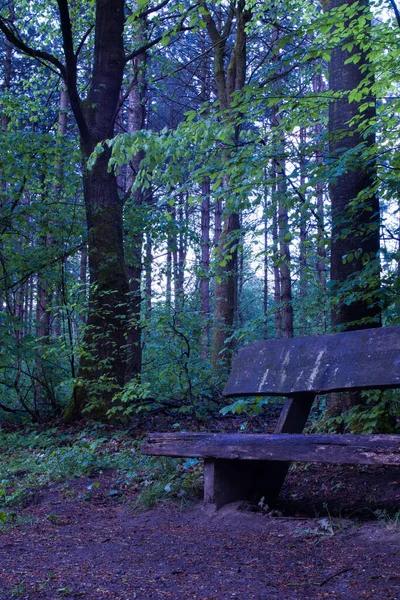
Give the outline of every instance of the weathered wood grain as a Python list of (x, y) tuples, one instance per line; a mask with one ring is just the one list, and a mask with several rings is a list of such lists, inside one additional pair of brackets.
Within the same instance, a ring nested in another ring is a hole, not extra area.
[(400, 326), (395, 326), (326, 335), (288, 339), (268, 340), (257, 342), (240, 350), (233, 364), (232, 371), (224, 390), (224, 395), (233, 397), (251, 395), (279, 395), (286, 396), (303, 392), (311, 392), (318, 393), (354, 389), (392, 388), (400, 387)]
[(207, 459), (220, 459), (239, 460), (317, 462), (359, 464), (383, 464), (400, 465), (400, 436), (395, 435), (309, 434), (230, 434), (188, 433), (150, 433), (141, 449), (144, 454), (183, 457), (199, 457)]

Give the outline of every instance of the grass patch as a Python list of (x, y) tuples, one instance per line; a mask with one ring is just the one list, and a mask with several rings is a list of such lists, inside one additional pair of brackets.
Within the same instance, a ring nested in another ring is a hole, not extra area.
[(116, 473), (112, 491), (108, 494), (119, 501), (123, 501), (126, 490), (137, 492), (138, 496), (135, 506), (147, 508), (169, 498), (177, 498), (183, 503), (194, 494), (201, 478), (200, 470), (196, 458), (183, 460), (143, 456), (140, 452), (140, 443), (136, 441), (124, 430), (116, 430), (99, 425), (79, 431), (54, 428), (44, 431), (29, 429), (15, 433), (0, 432), (0, 450), (2, 457), (0, 465), (0, 526), (13, 523), (12, 508), (28, 506), (41, 488), (55, 482), (69, 482), (80, 477), (95, 477), (105, 471), (112, 470)]
[(196, 495), (202, 479), (202, 470), (197, 459), (192, 458), (184, 460), (173, 459), (168, 457), (160, 457), (156, 458), (152, 457), (149, 461), (149, 467), (147, 471), (148, 478), (143, 481), (143, 486), (135, 504), (136, 507), (150, 508), (162, 501), (172, 498), (176, 498), (180, 500), (181, 506)]

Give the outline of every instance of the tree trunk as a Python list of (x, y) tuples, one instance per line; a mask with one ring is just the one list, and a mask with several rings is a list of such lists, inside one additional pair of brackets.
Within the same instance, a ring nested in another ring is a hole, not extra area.
[[(301, 191), (304, 200), (300, 208), (300, 228), (299, 251), (299, 256), (300, 310), (300, 329), (301, 335), (307, 335), (307, 327), (306, 308), (307, 302), (306, 302), (308, 286), (308, 282), (307, 269), (308, 265), (307, 256), (307, 232), (308, 214), (306, 202), (306, 193)], [(305, 146), (307, 139), (306, 129), (302, 127), (300, 130), (299, 168), (300, 174), (300, 185), (302, 190), (304, 190), (306, 181), (305, 152)]]
[(214, 221), (214, 247), (218, 246), (220, 238), (222, 231), (222, 216), (223, 210), (222, 201), (219, 197), (215, 202)]
[[(50, 340), (52, 317), (50, 309), (53, 296), (56, 292), (53, 274), (49, 268), (45, 268), (38, 272), (37, 277), (36, 312), (36, 337), (39, 338), (38, 347), (48, 345)], [(38, 411), (41, 407), (46, 410), (47, 394), (46, 375), (41, 357), (36, 362), (35, 401)], [(60, 94), (60, 99), (58, 121), (58, 136), (64, 136), (66, 135), (68, 97), (64, 83), (62, 83)], [(56, 181), (54, 183), (52, 189), (52, 193), (55, 198), (60, 195), (62, 176), (62, 164), (60, 159), (55, 168)], [(40, 246), (46, 249), (52, 248), (55, 244), (54, 235), (48, 232), (40, 235)]]
[(175, 310), (177, 313), (182, 310), (184, 303), (184, 281), (187, 246), (186, 234), (187, 210), (185, 199), (183, 194), (179, 194), (178, 201), (177, 214), (176, 251), (174, 275)]
[[(374, 101), (368, 98), (369, 107), (360, 114), (360, 104), (365, 102), (348, 101), (348, 94), (360, 84), (369, 72), (369, 63), (366, 55), (356, 43), (351, 53), (338, 46), (333, 49), (329, 69), (329, 78), (330, 90), (340, 96), (332, 101), (329, 108), (329, 154), (334, 161), (345, 160), (341, 173), (329, 185), (332, 214), (331, 279), (335, 296), (332, 314), (332, 324), (336, 329), (347, 330), (380, 326), (380, 306), (378, 301), (379, 283), (379, 232), (380, 220), (378, 199), (371, 187), (376, 179), (376, 168), (374, 160), (364, 151), (375, 144), (375, 135), (371, 130), (366, 134), (361, 131), (363, 126), (371, 124), (376, 114)], [(330, 7), (335, 8), (354, 3), (347, 0), (331, 0)], [(354, 20), (359, 17), (360, 12), (367, 10), (367, 4), (364, 0), (358, 4)], [(351, 57), (360, 53), (362, 59), (356, 64), (349, 62)], [(349, 125), (350, 120), (360, 118), (357, 124)], [(352, 302), (348, 300), (354, 293), (355, 298)], [(367, 278), (362, 276), (363, 269), (365, 275), (368, 268)], [(344, 154), (352, 150), (347, 159)], [(344, 292), (342, 284), (347, 284)]]
[[(264, 319), (263, 338), (267, 340), (269, 336), (268, 325), (268, 311), (269, 289), (268, 271), (269, 265), (268, 253), (269, 249), (268, 228), (268, 191), (265, 187), (264, 196), (264, 239), (263, 276), (263, 315)], [(267, 174), (265, 173), (265, 179)]]
[[(366, 53), (355, 43), (351, 52), (342, 49), (342, 43), (333, 49), (329, 66), (329, 83), (331, 92), (335, 95), (329, 106), (329, 153), (336, 165), (341, 161), (340, 173), (329, 185), (332, 215), (331, 269), (331, 289), (333, 293), (332, 324), (336, 330), (349, 330), (381, 326), (381, 311), (379, 303), (380, 273), (379, 256), (379, 230), (380, 224), (379, 201), (372, 187), (376, 179), (376, 165), (368, 150), (375, 144), (375, 135), (371, 127), (376, 113), (374, 100), (369, 97), (357, 102), (349, 102), (348, 96), (368, 75), (372, 77)], [(327, 395), (327, 417), (336, 416), (363, 401), (359, 393)], [(369, 8), (366, 0), (357, 3), (352, 0), (330, 0), (330, 9), (348, 5), (355, 7), (354, 21)], [(368, 107), (360, 113), (360, 105), (368, 101)], [(350, 58), (359, 54), (359, 59), (355, 64)]]
[[(246, 10), (244, 0), (231, 4), (227, 10), (227, 16), (224, 24), (218, 22), (218, 18), (213, 19), (210, 12), (205, 3), (203, 5), (204, 18), (209, 35), (213, 45), (214, 73), (218, 102), (223, 113), (226, 126), (234, 129), (233, 142), (238, 142), (239, 128), (234, 122), (231, 104), (233, 94), (243, 89), (246, 77), (246, 25), (252, 15)], [(214, 306), (214, 328), (212, 338), (211, 360), (214, 377), (218, 384), (225, 378), (231, 362), (233, 345), (233, 330), (235, 310), (237, 303), (237, 261), (238, 255), (237, 248), (240, 223), (239, 215), (230, 208), (226, 214), (217, 250), (215, 297)], [(228, 65), (226, 59), (228, 46), (227, 41), (230, 34), (234, 17), (236, 27), (234, 43), (230, 52)], [(229, 189), (229, 174), (223, 177), (223, 190)], [(225, 151), (227, 159), (231, 151), (226, 147)], [(228, 343), (224, 343), (226, 339), (230, 339)]]
[(201, 349), (201, 356), (204, 360), (208, 355), (210, 332), (210, 286), (209, 282), (210, 260), (210, 181), (208, 178), (203, 180), (202, 185), (201, 227), (201, 268), (200, 285), (201, 307), (201, 315), (203, 323), (202, 333), (200, 341)]
[(273, 214), (272, 233), (273, 255), (274, 291), (274, 305), (275, 337), (278, 338), (282, 336), (282, 321), (281, 298), (281, 275), (279, 265), (278, 229), (278, 213), (276, 183), (276, 165), (273, 163), (272, 170), (272, 179), (271, 194)]
[[(142, 332), (141, 317), (142, 295), (141, 285), (143, 265), (142, 260), (142, 252), (144, 241), (144, 232), (142, 226), (137, 225), (134, 232), (129, 238), (128, 246), (130, 251), (127, 260), (127, 268), (129, 280), (129, 319), (127, 343), (127, 367), (125, 375), (125, 381), (140, 377), (142, 364)], [(146, 53), (142, 52), (133, 60), (133, 77), (129, 99), (128, 132), (133, 133), (141, 130), (145, 127), (146, 115), (145, 95), (146, 91)], [(132, 187), (144, 156), (144, 152), (139, 152), (131, 161), (130, 168), (127, 179), (127, 193)], [(145, 201), (143, 189), (136, 189), (132, 198), (135, 207), (142, 207)], [(135, 36), (136, 42), (140, 45), (144, 38), (144, 24), (141, 20), (137, 25), (138, 29)]]
[(90, 417), (104, 419), (115, 392), (125, 384), (127, 329), (126, 320), (128, 309), (128, 282), (124, 259), (122, 236), (122, 203), (118, 195), (117, 183), (114, 174), (108, 172), (109, 152), (104, 152), (99, 158), (91, 171), (87, 170), (86, 163), (89, 157), (84, 154), (83, 168), (84, 174), (84, 192), (87, 215), (88, 239), (88, 264), (90, 280), (89, 311), (83, 343), (83, 352), (81, 357), (78, 375), (79, 379), (74, 391), (73, 403), (68, 406), (64, 417), (68, 420), (81, 415), (84, 408), (89, 408)]
[(234, 317), (234, 310), (236, 302), (237, 284), (237, 244), (240, 225), (239, 214), (233, 212), (226, 218), (217, 251), (217, 259), (220, 263), (217, 273), (215, 288), (214, 326), (213, 333), (211, 359), (212, 367), (217, 378), (224, 376), (229, 369), (232, 355), (233, 343), (232, 337), (228, 343), (226, 339), (231, 336)]
[(152, 305), (152, 265), (153, 261), (152, 248), (152, 241), (151, 236), (147, 232), (145, 247), (145, 288), (146, 292), (145, 296), (146, 316), (147, 321), (150, 318)]
[(278, 217), (279, 239), (280, 288), (281, 294), (282, 327), (283, 336), (287, 338), (292, 338), (294, 333), (293, 320), (292, 289), (290, 266), (291, 262), (290, 247), (286, 237), (290, 234), (289, 225), (287, 203), (287, 193), (285, 177), (285, 170), (281, 161), (279, 167), (279, 172), (280, 176), (278, 186)]
[[(324, 208), (324, 183), (318, 178), (315, 191), (316, 195), (316, 219), (317, 233), (316, 237), (317, 251), (317, 256), (315, 265), (316, 269), (319, 287), (319, 295), (322, 307), (320, 318), (320, 324), (323, 332), (326, 333), (328, 326), (328, 315), (326, 306), (327, 292), (326, 255), (325, 209)], [(314, 127), (314, 136), (317, 141), (315, 156), (315, 161), (318, 168), (322, 166), (323, 162), (322, 133), (322, 123), (316, 123)], [(325, 91), (325, 87), (321, 74), (316, 74), (313, 78), (312, 84), (314, 94), (320, 94)]]
[(114, 394), (124, 385), (127, 366), (127, 333), (128, 295), (129, 289), (123, 249), (123, 223), (122, 202), (118, 194), (117, 182), (114, 173), (108, 172), (109, 151), (105, 150), (89, 172), (87, 162), (97, 144), (113, 135), (125, 63), (123, 36), (125, 16), (124, 12), (125, 4), (123, 0), (96, 0), (95, 38), (92, 73), (87, 100), (82, 102), (78, 93), (77, 80), (78, 74), (67, 2), (58, 0), (66, 66), (66, 82), (71, 106), (79, 129), (81, 143), (84, 192), (88, 233), (88, 263), (90, 280), (89, 311), (83, 344), (77, 384), (74, 389), (73, 397), (65, 413), (66, 420), (79, 418), (84, 410), (94, 418), (105, 419), (112, 402)]

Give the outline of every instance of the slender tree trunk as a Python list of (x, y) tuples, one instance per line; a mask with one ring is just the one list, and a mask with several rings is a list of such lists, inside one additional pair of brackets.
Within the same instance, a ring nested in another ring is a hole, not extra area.
[(145, 260), (145, 286), (146, 294), (145, 298), (146, 310), (146, 316), (147, 320), (150, 318), (152, 305), (152, 265), (153, 261), (152, 248), (152, 241), (151, 236), (147, 233), (146, 240), (145, 248), (146, 253)]
[(187, 230), (186, 224), (187, 220), (187, 208), (185, 205), (185, 199), (182, 193), (180, 194), (178, 200), (177, 215), (176, 254), (174, 274), (175, 309), (177, 313), (182, 309), (184, 302), (184, 281), (186, 257), (187, 247), (187, 243), (185, 231)]
[(290, 234), (287, 204), (287, 193), (285, 177), (285, 169), (281, 161), (278, 168), (280, 176), (278, 186), (278, 218), (279, 240), (280, 287), (281, 292), (282, 324), (283, 336), (287, 338), (293, 337), (294, 330), (293, 323), (292, 291), (290, 265), (291, 258), (290, 253), (290, 247), (286, 237)]
[[(144, 241), (144, 232), (142, 226), (136, 226), (134, 233), (129, 240), (130, 251), (127, 260), (127, 268), (129, 280), (129, 324), (127, 342), (127, 367), (125, 377), (126, 381), (140, 376), (142, 364), (142, 332), (141, 317), (142, 295), (141, 285), (143, 268), (142, 259), (142, 252)], [(143, 129), (146, 121), (146, 106), (145, 102), (146, 84), (146, 53), (142, 52), (133, 60), (133, 79), (129, 96), (128, 133), (133, 133)], [(131, 161), (130, 168), (127, 179), (127, 189), (131, 189), (145, 154), (140, 151)], [(133, 201), (136, 207), (144, 206), (145, 198), (143, 189), (136, 189), (133, 195)], [(136, 40), (139, 45), (143, 42), (145, 24), (141, 20), (137, 26)]]
[[(2, 89), (3, 93), (7, 93), (10, 90), (12, 77), (12, 61), (13, 51), (14, 45), (7, 39), (5, 39), (5, 50), (3, 68), (3, 80)], [(10, 121), (10, 117), (1, 109), (1, 127), (3, 132), (6, 132)], [(9, 22), (13, 25), (15, 18), (15, 12), (14, 1), (10, 1), (8, 4), (9, 14)]]
[(223, 208), (222, 201), (219, 197), (215, 202), (214, 221), (214, 247), (218, 246), (220, 238), (222, 231), (222, 218)]
[[(80, 268), (79, 272), (80, 292), (80, 297), (82, 306), (86, 306), (88, 293), (87, 286), (87, 268), (88, 258), (87, 245), (83, 242), (80, 252)], [(82, 311), (80, 315), (80, 322), (83, 326), (86, 322), (86, 316), (85, 311)]]
[[(226, 338), (231, 335), (234, 318), (235, 297), (237, 292), (237, 238), (240, 226), (239, 215), (236, 213), (232, 213), (226, 218), (217, 251), (217, 260), (225, 265), (218, 269), (218, 274), (215, 286), (214, 326), (213, 333), (211, 361), (216, 373), (223, 375), (225, 370), (229, 370), (233, 345), (233, 339), (226, 343)], [(227, 257), (226, 249), (230, 247), (230, 252)]]
[(167, 244), (166, 261), (166, 305), (169, 310), (171, 308), (172, 298), (172, 255), (170, 243), (170, 236), (168, 236)]
[[(264, 196), (264, 245), (263, 268), (264, 271), (263, 276), (263, 315), (264, 319), (263, 338), (267, 340), (269, 336), (268, 321), (269, 288), (269, 261), (268, 254), (269, 250), (268, 221), (268, 189), (265, 187)], [(265, 173), (265, 180), (267, 177), (267, 173)]]
[[(327, 262), (326, 249), (325, 215), (324, 200), (324, 184), (319, 176), (316, 186), (316, 216), (317, 236), (316, 240), (317, 248), (316, 270), (319, 284), (319, 294), (322, 300), (321, 320), (320, 323), (324, 333), (328, 327), (327, 298), (327, 281), (326, 266)], [(315, 155), (315, 161), (318, 169), (322, 167), (323, 161), (322, 134), (322, 124), (317, 122), (314, 128), (314, 136), (317, 141), (317, 145)], [(312, 85), (314, 94), (320, 94), (326, 89), (321, 74), (318, 74), (313, 77)]]
[(291, 234), (289, 226), (287, 188), (285, 165), (285, 141), (282, 132), (278, 130), (280, 119), (276, 110), (273, 116), (272, 124), (277, 130), (275, 133), (276, 140), (275, 144), (276, 148), (276, 156), (274, 160), (275, 165), (274, 170), (276, 175), (278, 220), (277, 224), (278, 232), (278, 252), (280, 299), (281, 321), (281, 327), (283, 336), (288, 338), (293, 337), (294, 332), (293, 319), (292, 289), (291, 278), (291, 264), (290, 245)]
[[(54, 283), (54, 273), (52, 269), (45, 268), (38, 272), (37, 277), (36, 310), (36, 337), (39, 338), (38, 346), (47, 347), (50, 341), (52, 318), (51, 309), (51, 305), (53, 297), (56, 293), (56, 289)], [(48, 397), (48, 389), (45, 369), (41, 356), (36, 362), (35, 401), (37, 411), (46, 410), (48, 401), (54, 399)], [(60, 94), (58, 124), (58, 136), (66, 136), (67, 118), (68, 95), (64, 84), (62, 84)], [(62, 158), (60, 157), (55, 169), (56, 180), (52, 187), (52, 195), (56, 198), (60, 195), (62, 176)], [(56, 244), (52, 233), (47, 232), (40, 235), (40, 246), (46, 250), (51, 248)], [(46, 222), (50, 218), (46, 215)]]
[(281, 274), (279, 266), (279, 251), (278, 228), (278, 200), (276, 180), (276, 166), (273, 162), (271, 177), (272, 177), (271, 195), (273, 212), (272, 235), (273, 253), (274, 259), (273, 263), (274, 283), (274, 303), (275, 337), (278, 338), (282, 336), (282, 319), (281, 296)]
[[(13, 45), (7, 38), (5, 41), (4, 65), (3, 84), (2, 82), (1, 90), (4, 95), (10, 90), (12, 78), (12, 65)], [(2, 105), (0, 103), (1, 126), (1, 130), (3, 133), (7, 132), (10, 118), (3, 109)], [(3, 306), (3, 302), (7, 308), (10, 305), (8, 287), (6, 284), (4, 287), (5, 291), (0, 293), (0, 305)], [(14, 2), (9, 2), (9, 20), (12, 25), (14, 21)], [(7, 197), (7, 181), (3, 177), (1, 183), (4, 199)], [(0, 197), (0, 210), (2, 213), (3, 203), (3, 197)]]
[[(306, 306), (307, 291), (308, 285), (307, 269), (308, 265), (307, 256), (307, 231), (308, 215), (306, 203), (305, 201), (300, 207), (300, 228), (299, 251), (299, 257), (300, 303), (301, 309), (300, 330), (302, 335), (307, 335), (307, 321), (305, 312)], [(305, 157), (304, 150), (307, 138), (306, 132), (305, 128), (300, 128), (300, 146), (299, 159), (300, 181), (301, 189), (304, 189), (306, 181), (305, 172)], [(306, 194), (302, 191), (304, 199)]]
[(204, 324), (200, 341), (201, 349), (201, 356), (203, 359), (207, 358), (210, 338), (210, 285), (209, 281), (210, 261), (210, 181), (207, 177), (202, 183), (201, 229), (201, 270), (200, 285), (201, 307), (201, 315)]

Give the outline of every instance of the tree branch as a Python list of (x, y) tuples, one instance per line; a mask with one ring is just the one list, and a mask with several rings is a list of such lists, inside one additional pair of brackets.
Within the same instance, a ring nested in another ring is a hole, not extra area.
[(125, 57), (125, 61), (128, 62), (137, 56), (145, 52), (157, 44), (163, 39), (164, 35), (165, 34), (157, 36), (158, 37), (153, 40), (143, 45), (139, 48), (133, 51), (128, 55)]
[(192, 30), (195, 26), (187, 27), (183, 26), (184, 18), (179, 25), (166, 33), (158, 36), (153, 40), (145, 44), (133, 51), (125, 57), (125, 61), (128, 62), (137, 56), (145, 52), (157, 44), (167, 35), (184, 32), (184, 31), (188, 31)]
[(392, 7), (394, 11), (396, 17), (397, 23), (400, 29), (400, 13), (395, 1), (396, 0), (389, 0)]
[(85, 33), (80, 42), (77, 49), (76, 53), (76, 57), (78, 57), (87, 39), (93, 30), (94, 29), (94, 25), (91, 25)]
[(69, 11), (68, 0), (57, 0), (59, 11), (61, 32), (62, 34), (64, 54), (66, 62), (64, 78), (67, 88), (71, 106), (73, 112), (80, 132), (83, 137), (87, 137), (89, 133), (87, 124), (82, 109), (81, 101), (77, 87), (77, 59), (74, 52), (72, 28)]
[(139, 20), (144, 18), (157, 11), (165, 7), (170, 1), (171, 0), (164, 0), (154, 7), (148, 9), (144, 11), (143, 11), (135, 17), (135, 20)]
[(22, 39), (17, 31), (15, 31), (8, 25), (7, 20), (0, 16), (0, 29), (8, 40), (13, 45), (26, 55), (36, 59), (44, 61), (56, 67), (63, 78), (66, 76), (66, 70), (64, 65), (53, 55), (45, 51), (37, 50), (27, 45)]

